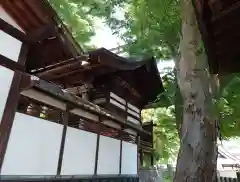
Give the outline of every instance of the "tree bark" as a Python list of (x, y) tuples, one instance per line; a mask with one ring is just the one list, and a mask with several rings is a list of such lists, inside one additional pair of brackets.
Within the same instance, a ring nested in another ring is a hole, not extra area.
[(211, 91), (210, 76), (207, 70), (207, 64), (200, 46), (201, 38), (193, 7), (191, 0), (181, 0), (182, 31), (182, 36), (180, 42), (181, 59), (176, 64), (179, 68), (177, 71), (178, 83), (181, 93), (183, 101), (183, 121), (180, 134), (180, 146), (174, 182), (210, 182), (215, 181), (216, 177), (217, 146), (216, 137), (217, 137), (215, 120), (214, 120), (212, 96)]

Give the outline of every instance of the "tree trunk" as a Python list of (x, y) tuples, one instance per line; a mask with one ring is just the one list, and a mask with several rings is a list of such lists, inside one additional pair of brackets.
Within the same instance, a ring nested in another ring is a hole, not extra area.
[(182, 32), (182, 37), (180, 41), (180, 46), (181, 58), (177, 64), (179, 68), (177, 71), (178, 83), (183, 100), (183, 121), (180, 134), (180, 146), (174, 182), (210, 182), (215, 181), (216, 177), (217, 146), (216, 137), (216, 128), (213, 111), (213, 106), (210, 82), (210, 77), (207, 68), (206, 59), (203, 58), (203, 53), (200, 46), (201, 38), (193, 7), (191, 0), (181, 0)]

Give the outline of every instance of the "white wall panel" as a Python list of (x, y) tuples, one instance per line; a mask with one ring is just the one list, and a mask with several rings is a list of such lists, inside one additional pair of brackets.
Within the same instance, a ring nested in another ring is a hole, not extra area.
[(137, 174), (137, 145), (135, 144), (130, 143), (126, 142), (123, 141), (122, 146), (122, 168), (121, 170), (122, 174)]
[(18, 40), (12, 37), (1, 30), (0, 31), (0, 54), (16, 62), (18, 61), (18, 59), (22, 43)]
[(58, 124), (34, 117), (19, 113), (16, 113), (6, 152), (2, 168), (1, 175), (55, 175), (57, 171), (58, 160), (59, 156), (60, 146), (63, 126)]
[[(17, 62), (18, 60), (19, 55), (22, 43), (18, 40), (7, 34), (1, 30), (0, 31), (0, 54), (3, 55), (8, 58), (12, 60)], [(2, 19), (16, 28), (22, 31), (22, 30), (17, 24), (4, 10), (0, 5), (0, 18)]]
[(98, 164), (97, 173), (100, 174), (108, 174), (112, 175), (115, 174), (119, 174), (119, 170), (120, 152), (120, 140), (118, 140), (111, 138), (103, 136), (100, 136), (99, 149)]
[(64, 175), (94, 175), (95, 159), (96, 151), (97, 135), (93, 133), (88, 132), (73, 128), (69, 127), (68, 126), (66, 137), (64, 151), (62, 167), (61, 174)]
[(6, 102), (10, 88), (11, 85), (14, 72), (2, 66), (0, 66), (0, 124), (1, 122), (1, 121), (4, 110), (6, 103)]

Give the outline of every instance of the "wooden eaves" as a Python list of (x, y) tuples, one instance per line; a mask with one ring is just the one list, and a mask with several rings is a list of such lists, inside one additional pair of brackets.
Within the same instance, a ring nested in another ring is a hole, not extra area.
[(136, 125), (127, 121), (123, 118), (119, 116), (117, 116), (106, 110), (92, 103), (83, 100), (75, 96), (63, 91), (57, 86), (52, 84), (33, 76), (25, 74), (21, 84), (21, 90), (23, 91), (31, 89), (35, 89), (49, 96), (61, 101), (69, 104), (72, 108), (72, 109), (76, 108), (80, 108), (92, 113), (95, 114), (105, 117), (114, 121), (128, 128), (128, 127), (138, 131), (138, 132), (148, 134), (146, 135), (150, 135), (152, 134), (144, 130), (143, 129), (140, 125)]
[(192, 0), (194, 6), (197, 19), (202, 37), (205, 49), (208, 57), (208, 61), (211, 73), (218, 74), (227, 74), (231, 73), (240, 72), (240, 53), (239, 49), (240, 45), (240, 31), (239, 33), (240, 23), (239, 19), (240, 13), (240, 0)]
[(2, 19), (0, 22), (0, 29), (11, 33), (11, 35), (22, 42), (26, 43), (32, 46), (29, 46), (29, 52), (27, 56), (26, 66), (26, 70), (28, 71), (45, 67), (52, 64), (58, 63), (64, 60), (84, 54), (83, 50), (78, 44), (73, 37), (65, 25), (51, 6), (47, 0), (0, 0), (0, 6), (14, 19), (21, 29), (17, 28), (5, 23)]

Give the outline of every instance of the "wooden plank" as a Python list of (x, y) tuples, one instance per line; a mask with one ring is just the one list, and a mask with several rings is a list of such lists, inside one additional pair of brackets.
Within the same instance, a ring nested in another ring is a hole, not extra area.
[(25, 43), (29, 42), (29, 41), (24, 33), (19, 30), (8, 23), (2, 19), (0, 17), (0, 30), (4, 31), (6, 33), (22, 42), (26, 42)]

